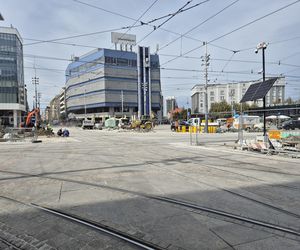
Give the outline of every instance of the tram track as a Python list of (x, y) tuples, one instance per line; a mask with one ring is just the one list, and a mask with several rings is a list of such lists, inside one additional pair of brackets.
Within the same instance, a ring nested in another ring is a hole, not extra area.
[[(6, 200), (17, 203), (36, 209), (43, 211), (58, 217), (63, 218), (82, 225), (110, 235), (142, 248), (143, 249), (153, 249), (162, 250), (167, 248), (162, 247), (157, 244), (147, 241), (112, 227), (96, 221), (91, 220), (75, 214), (74, 213), (70, 213), (61, 209), (54, 208), (34, 203), (29, 203), (22, 201), (9, 197), (4, 196), (0, 196), (0, 198)], [(190, 212), (196, 211), (197, 212), (205, 212), (209, 214), (220, 216), (223, 220), (228, 222), (227, 218), (230, 219), (232, 223), (236, 222), (249, 224), (251, 227), (256, 226), (263, 228), (274, 230), (272, 233), (276, 234), (276, 232), (284, 233), (285, 236), (278, 234), (279, 236), (284, 237), (287, 235), (297, 236), (292, 240), (300, 241), (300, 231), (294, 228), (286, 227), (256, 219), (242, 216), (233, 213), (227, 212), (221, 210), (199, 205), (197, 204), (182, 200), (174, 199), (169, 197), (159, 196), (151, 196), (147, 197), (161, 202), (167, 203), (186, 208), (191, 209)]]
[[(215, 185), (210, 184), (191, 177), (180, 171), (167, 169), (161, 167), (150, 162), (146, 163), (157, 168), (161, 171), (166, 171), (171, 172), (178, 176), (183, 177), (187, 179), (193, 180), (193, 182), (201, 183), (205, 185), (219, 190), (244, 199), (258, 204), (271, 209), (293, 217), (299, 219), (300, 215), (265, 202), (257, 200), (233, 191), (228, 189), (219, 187)], [(18, 177), (13, 177), (16, 179), (25, 177), (26, 178), (36, 178), (47, 179), (66, 182), (73, 183), (101, 188), (124, 193), (127, 193), (148, 198), (153, 196), (141, 192), (133, 191), (128, 190), (123, 188), (113, 187), (106, 185), (97, 184), (84, 181), (77, 180), (65, 178), (51, 176), (51, 173), (43, 174), (29, 174), (18, 172), (6, 171), (10, 174), (14, 174), (21, 175)], [(6, 172), (2, 170), (1, 172)]]
[(1, 242), (7, 246), (8, 248), (6, 249), (19, 250), (23, 250), (23, 249), (13, 244), (7, 240), (1, 237), (0, 238), (0, 242)]
[[(126, 232), (120, 230), (114, 227), (112, 227), (103, 223), (95, 221), (64, 211), (60, 209), (57, 209), (34, 203), (29, 203), (22, 201), (9, 197), (4, 196), (0, 196), (0, 198), (5, 200), (23, 205), (30, 208), (39, 210), (52, 215), (56, 217), (70, 221), (76, 224), (78, 224), (107, 235), (109, 235), (115, 238), (128, 243), (140, 249), (151, 250), (165, 250), (168, 249), (159, 245), (135, 236)], [(23, 250), (20, 248), (15, 248), (19, 250)], [(4, 241), (8, 242), (5, 239)], [(1, 237), (0, 240), (1, 242)]]

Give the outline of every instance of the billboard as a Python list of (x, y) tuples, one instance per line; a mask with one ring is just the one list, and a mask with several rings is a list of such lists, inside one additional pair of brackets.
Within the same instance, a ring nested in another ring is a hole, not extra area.
[(111, 35), (111, 42), (115, 44), (128, 45), (136, 45), (136, 35), (122, 33), (112, 32)]

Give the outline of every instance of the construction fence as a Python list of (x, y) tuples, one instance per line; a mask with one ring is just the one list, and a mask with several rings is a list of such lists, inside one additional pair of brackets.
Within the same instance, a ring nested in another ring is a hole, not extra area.
[[(203, 133), (205, 128), (204, 126), (189, 126), (181, 125), (177, 128), (176, 132), (189, 133)], [(217, 132), (217, 128), (219, 128), (216, 126), (208, 126), (208, 133), (215, 133)]]

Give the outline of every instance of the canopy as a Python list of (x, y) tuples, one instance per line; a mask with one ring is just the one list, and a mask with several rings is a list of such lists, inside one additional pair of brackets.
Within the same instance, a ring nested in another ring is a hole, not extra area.
[(277, 116), (275, 115), (269, 115), (271, 116), (267, 116), (266, 119), (277, 119)]
[(278, 119), (290, 119), (290, 117), (285, 115), (280, 115), (279, 114)]

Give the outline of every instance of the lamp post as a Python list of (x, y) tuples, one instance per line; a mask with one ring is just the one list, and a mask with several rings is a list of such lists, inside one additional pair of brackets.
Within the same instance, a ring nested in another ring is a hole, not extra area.
[(85, 119), (86, 121), (86, 113), (87, 115), (86, 108), (86, 90), (84, 87), (84, 107)]
[[(262, 70), (263, 78), (263, 82), (265, 82), (265, 50), (267, 47), (267, 43), (263, 42), (262, 42), (258, 44), (256, 48), (255, 53), (259, 53), (258, 52), (261, 48), (262, 52), (262, 56), (263, 72)], [(266, 110), (265, 112), (266, 104), (266, 98), (264, 95), (263, 100), (263, 133), (264, 139), (266, 136)]]

